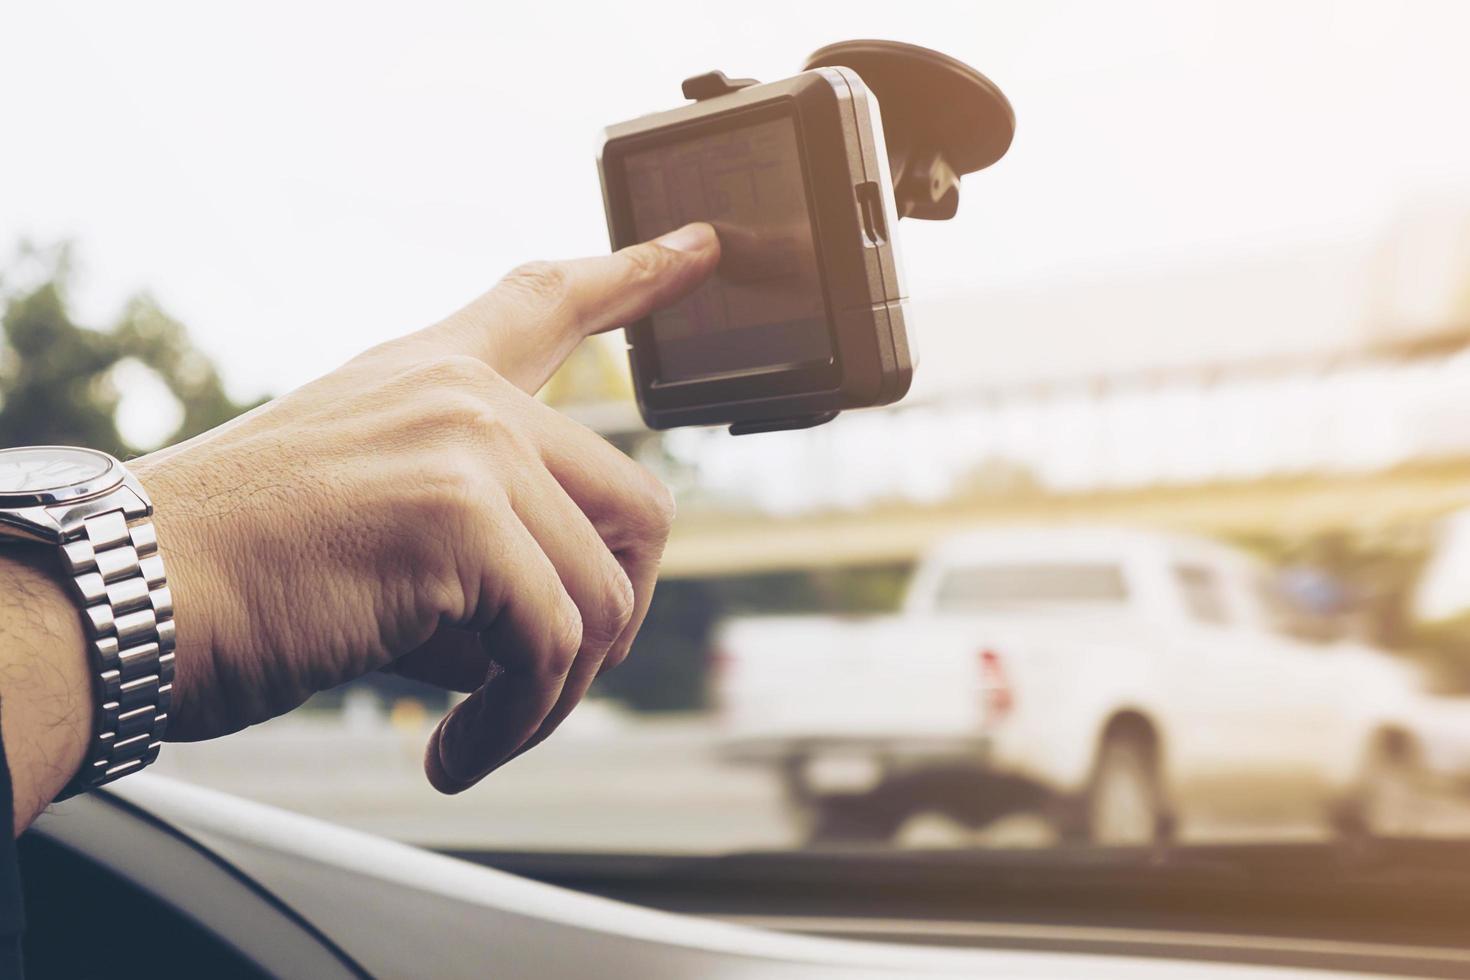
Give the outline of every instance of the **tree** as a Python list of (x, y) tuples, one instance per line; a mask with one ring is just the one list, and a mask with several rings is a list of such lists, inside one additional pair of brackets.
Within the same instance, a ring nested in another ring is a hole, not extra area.
[[(166, 314), (152, 298), (142, 293), (129, 301), (110, 331), (91, 330), (75, 323), (67, 306), (72, 254), (67, 245), (41, 249), (23, 244), (11, 271), (0, 283), (0, 300), (4, 303), (0, 323), (0, 447), (33, 444), (87, 445), (127, 459), (148, 448), (129, 445), (116, 425), (119, 394), (111, 380), (115, 367), (132, 358), (152, 369), (178, 400), (184, 414), (180, 425), (166, 442), (177, 442), (213, 427), (255, 406), (231, 400), (212, 362), (192, 345), (184, 326)], [(27, 284), (10, 287), (11, 280), (21, 280)]]

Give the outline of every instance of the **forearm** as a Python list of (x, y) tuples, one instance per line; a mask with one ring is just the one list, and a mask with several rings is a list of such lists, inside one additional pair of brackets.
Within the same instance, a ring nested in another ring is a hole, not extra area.
[(41, 548), (25, 546), (0, 549), (0, 721), (14, 789), (14, 831), (18, 836), (81, 767), (92, 730), (93, 702), (81, 621), (48, 554)]

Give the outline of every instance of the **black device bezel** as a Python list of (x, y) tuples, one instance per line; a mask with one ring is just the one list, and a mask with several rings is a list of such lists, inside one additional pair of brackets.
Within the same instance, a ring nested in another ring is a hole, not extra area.
[[(599, 161), (610, 234), (615, 249), (638, 241), (627, 191), (625, 160), (629, 154), (727, 129), (782, 118), (790, 119), (794, 128), (823, 293), (832, 357), (826, 362), (776, 365), (675, 381), (661, 381), (651, 318), (628, 326), (629, 354), (640, 412), (653, 429), (695, 424), (763, 424), (785, 420), (793, 425), (846, 408), (888, 403), (906, 393), (911, 371), (901, 309), (902, 294), (892, 250), (892, 210), (881, 216), (878, 239), (865, 233), (859, 185), (874, 183), (891, 202), (886, 166), (880, 175), (881, 127), (877, 145), (864, 146), (862, 127), (853, 103), (870, 97), (857, 78), (841, 69), (819, 69), (778, 82), (754, 86), (608, 128)], [(878, 128), (876, 103), (861, 106)]]

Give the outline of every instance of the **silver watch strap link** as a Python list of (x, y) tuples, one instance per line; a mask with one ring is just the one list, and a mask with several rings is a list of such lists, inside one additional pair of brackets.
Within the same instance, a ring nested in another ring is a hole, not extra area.
[(61, 797), (73, 796), (143, 768), (156, 759), (167, 724), (172, 690), (175, 640), (172, 603), (154, 528), (145, 509), (130, 513), (121, 508), (88, 516), (61, 545), (63, 563), (83, 607), (97, 706), (92, 739), (84, 764)]

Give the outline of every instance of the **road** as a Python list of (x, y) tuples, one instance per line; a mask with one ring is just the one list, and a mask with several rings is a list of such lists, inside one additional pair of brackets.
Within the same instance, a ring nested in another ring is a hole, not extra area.
[(215, 742), (167, 746), (156, 767), (158, 772), (375, 833), (430, 846), (701, 853), (795, 845), (795, 829), (785, 815), (774, 781), (761, 772), (719, 766), (713, 756), (713, 734), (709, 724), (696, 717), (633, 721), (600, 704), (586, 704), (544, 745), (507, 765), (477, 787), (455, 797), (444, 797), (427, 785), (420, 762), (433, 719), (411, 723), (298, 713)]

